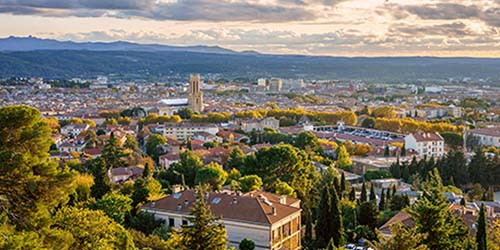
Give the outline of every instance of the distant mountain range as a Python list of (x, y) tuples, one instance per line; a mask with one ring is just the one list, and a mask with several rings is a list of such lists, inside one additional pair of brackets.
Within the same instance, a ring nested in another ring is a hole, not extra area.
[(205, 46), (201, 45), (197, 46), (174, 46), (155, 44), (140, 44), (123, 41), (109, 42), (84, 42), (62, 41), (51, 39), (44, 39), (33, 37), (12, 37), (0, 38), (0, 51), (23, 51), (46, 50), (76, 50), (99, 51), (131, 51), (154, 52), (168, 51), (170, 52), (179, 51), (205, 53), (230, 54), (240, 54), (257, 53), (252, 51), (237, 52), (232, 50), (223, 48), (218, 46)]
[(19, 76), (40, 76), (46, 78), (94, 77), (98, 75), (111, 75), (116, 78), (131, 80), (143, 79), (150, 80), (161, 80), (168, 76), (176, 76), (181, 77), (194, 72), (205, 74), (218, 74), (221, 78), (232, 79), (238, 78), (255, 80), (260, 77), (271, 77), (317, 79), (360, 80), (376, 82), (402, 83), (420, 82), (424, 81), (440, 83), (451, 79), (460, 81), (466, 79), (481, 83), (491, 83), (500, 84), (500, 58), (448, 58), (426, 57), (376, 57), (372, 58), (360, 57), (303, 56), (297, 55), (276, 55), (262, 54), (252, 51), (238, 52), (219, 47), (201, 46), (183, 47), (151, 44), (147, 45), (126, 42), (92, 43), (63, 42), (49, 39), (8, 37), (0, 40), (0, 78)]

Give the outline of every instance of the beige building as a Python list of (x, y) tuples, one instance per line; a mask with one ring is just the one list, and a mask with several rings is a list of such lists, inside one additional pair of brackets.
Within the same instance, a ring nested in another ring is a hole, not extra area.
[(430, 133), (416, 133), (410, 134), (405, 137), (405, 145), (406, 149), (411, 149), (418, 153), (418, 156), (421, 157), (427, 156), (428, 157), (440, 157), (444, 155), (444, 140), (439, 133), (434, 132)]
[(175, 136), (179, 140), (183, 140), (189, 138), (193, 138), (196, 133), (200, 133), (205, 132), (215, 136), (219, 132), (219, 128), (215, 125), (211, 124), (207, 124), (187, 123), (181, 122), (183, 123), (169, 123), (161, 124), (153, 128), (154, 131), (160, 133), (165, 136)]
[[(204, 196), (214, 215), (220, 218), (220, 222), (224, 224), (227, 232), (228, 246), (238, 246), (241, 241), (246, 238), (250, 239), (255, 243), (256, 249), (286, 249), (293, 250), (301, 248), (301, 215), (300, 200), (290, 197), (259, 191), (254, 191), (243, 194), (227, 191), (221, 192), (211, 192)], [(193, 203), (196, 201), (196, 194), (194, 190), (185, 190), (153, 202), (148, 203), (142, 207), (142, 211), (146, 211), (154, 214), (156, 218), (162, 219), (171, 227), (178, 228), (189, 223), (188, 220)]]
[(479, 144), (483, 145), (484, 146), (494, 146), (498, 148), (500, 148), (500, 127), (494, 127), (490, 128), (484, 128), (474, 129), (468, 132), (469, 135), (477, 138)]
[(249, 132), (253, 130), (260, 131), (267, 127), (267, 128), (278, 129), (279, 127), (279, 120), (273, 117), (266, 117), (268, 118), (256, 119), (250, 119), (241, 121), (241, 129), (246, 132)]
[(203, 93), (201, 90), (201, 82), (200, 75), (198, 74), (192, 74), (191, 73), (189, 82), (190, 88), (189, 96), (188, 101), (191, 108), (194, 112), (202, 112), (204, 108), (203, 105)]
[(274, 92), (280, 92), (283, 84), (281, 79), (277, 78), (271, 78), (269, 82), (269, 91)]

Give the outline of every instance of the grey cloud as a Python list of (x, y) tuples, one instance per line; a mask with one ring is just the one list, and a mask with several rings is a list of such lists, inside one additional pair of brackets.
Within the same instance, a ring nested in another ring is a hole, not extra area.
[[(290, 6), (283, 4), (260, 4), (251, 2), (222, 0), (180, 0), (173, 2), (159, 2), (155, 0), (0, 0), (0, 9), (3, 13), (22, 14), (34, 14), (48, 16), (54, 15), (59, 16), (65, 15), (70, 16), (96, 16), (96, 12), (104, 16), (110, 16), (120, 18), (139, 17), (160, 20), (197, 20), (220, 21), (246, 21), (277, 22), (307, 20), (312, 20), (316, 18), (315, 14), (306, 8), (298, 6)], [(328, 2), (332, 0), (320, 0), (323, 2)], [(56, 9), (57, 13), (49, 10)]]
[[(475, 2), (475, 4), (467, 5), (456, 3), (449, 3), (445, 2), (433, 4), (413, 5), (387, 4), (385, 6), (391, 13), (396, 19), (400, 19), (405, 18), (409, 15), (414, 15), (425, 20), (456, 20), (471, 19), (480, 20), (489, 25), (495, 27), (500, 27), (500, 0), (499, 0), (487, 5), (480, 1)], [(376, 10), (379, 15), (385, 12), (381, 10)]]
[(395, 34), (393, 35), (399, 34), (411, 36), (434, 36), (438, 35), (441, 36), (456, 37), (460, 36), (471, 35), (471, 32), (463, 22), (455, 22), (447, 24), (432, 25), (422, 26), (417, 25), (397, 24), (390, 27), (389, 32)]

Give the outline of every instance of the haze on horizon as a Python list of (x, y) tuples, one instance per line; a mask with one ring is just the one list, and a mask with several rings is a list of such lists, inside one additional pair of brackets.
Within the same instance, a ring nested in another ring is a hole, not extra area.
[(127, 41), (141, 43), (154, 43), (185, 46), (192, 45), (216, 45), (235, 50), (253, 50), (264, 53), (348, 56), (447, 56), (500, 57), (500, 0), (421, 0), (417, 1), (405, 0), (242, 0), (0, 0), (0, 37), (32, 35), (38, 37), (77, 41)]

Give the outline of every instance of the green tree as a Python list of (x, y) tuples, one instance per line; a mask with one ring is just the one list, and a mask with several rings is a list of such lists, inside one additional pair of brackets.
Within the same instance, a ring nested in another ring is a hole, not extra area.
[(340, 190), (340, 197), (342, 197), (344, 193), (347, 189), (347, 185), (345, 177), (345, 174), (343, 170), (341, 173)]
[(255, 243), (250, 239), (246, 238), (242, 240), (239, 245), (239, 249), (242, 250), (254, 250), (255, 248)]
[(150, 177), (151, 175), (151, 171), (150, 167), (148, 163), (146, 163), (143, 170), (142, 174), (142, 178), (145, 178), (146, 179)]
[(8, 224), (16, 225), (16, 230), (39, 228), (47, 225), (50, 214), (58, 205), (66, 203), (69, 199), (69, 194), (73, 193), (74, 184), (77, 174), (64, 167), (59, 167), (56, 161), (51, 161), (48, 154), (51, 143), (51, 128), (41, 117), (40, 113), (37, 109), (26, 106), (9, 106), (0, 108), (0, 216), (6, 215)]
[(124, 223), (125, 216), (132, 208), (131, 204), (133, 200), (126, 196), (115, 193), (109, 193), (105, 195), (94, 204), (94, 209), (102, 210), (109, 217), (115, 220), (117, 223), (122, 224)]
[(133, 134), (127, 134), (125, 143), (124, 144), (124, 148), (126, 148), (135, 151), (139, 150), (139, 146), (137, 141)]
[(344, 234), (341, 210), (340, 208), (340, 204), (335, 188), (333, 187), (333, 183), (329, 183), (329, 185), (325, 186), (322, 191), (317, 213), (318, 215), (316, 223), (316, 234), (319, 247), (326, 247), (326, 246), (331, 238), (338, 246), (343, 244), (344, 240)]
[(378, 211), (377, 206), (375, 201), (365, 201), (367, 202), (362, 202), (360, 206), (359, 207), (359, 213), (358, 220), (360, 225), (365, 225), (369, 227), (372, 231), (377, 227)]
[(370, 201), (376, 201), (376, 196), (374, 188), (374, 185), (370, 185), (370, 193), (369, 197)]
[(218, 250), (226, 250), (227, 241), (226, 230), (223, 224), (218, 223), (218, 218), (213, 216), (209, 206), (204, 198), (204, 191), (199, 188), (197, 195), (197, 202), (194, 203), (191, 212), (191, 217), (187, 220), (191, 221), (189, 225), (183, 225), (181, 230), (178, 232), (174, 232), (173, 238), (175, 239), (177, 233), (182, 240), (178, 243), (180, 244), (174, 248), (180, 249), (201, 250), (209, 249)]
[(365, 128), (374, 128), (375, 126), (375, 122), (376, 122), (374, 118), (370, 117), (366, 117), (368, 118), (365, 118), (362, 122), (361, 126)]
[(222, 166), (217, 163), (213, 162), (211, 162), (206, 166), (197, 170), (195, 181), (196, 184), (210, 184), (214, 190), (221, 190), (223, 185), (226, 181), (228, 174), (223, 170)]
[(91, 195), (97, 199), (99, 199), (111, 190), (111, 183), (108, 176), (108, 168), (105, 161), (101, 156), (89, 162), (89, 169), (94, 178), (94, 184), (91, 188)]
[(404, 227), (401, 223), (397, 223), (392, 225), (390, 229), (392, 237), (386, 239), (380, 236), (380, 242), (375, 242), (370, 244), (374, 249), (383, 250), (401, 250), (406, 249), (421, 250), (425, 250), (429, 249), (427, 246), (422, 244), (423, 241), (427, 235), (427, 234), (418, 233), (415, 228), (410, 228)]
[(388, 145), (387, 144), (384, 150), (384, 157), (390, 157), (390, 150)]
[(405, 157), (406, 155), (406, 147), (404, 144), (403, 147), (402, 146), (400, 156)]
[(183, 109), (179, 109), (176, 113), (178, 115), (183, 119), (191, 119), (191, 118), (194, 113), (190, 108), (181, 108)]
[(131, 218), (129, 223), (128, 224), (129, 227), (135, 229), (144, 233), (144, 234), (149, 235), (153, 233), (153, 232), (156, 228), (160, 228), (165, 222), (164, 220), (156, 219), (154, 215), (154, 214), (142, 211), (136, 215)]
[(123, 167), (127, 164), (126, 163), (122, 158), (128, 155), (123, 152), (122, 146), (121, 148), (120, 143), (113, 133), (112, 132), (110, 138), (105, 146), (104, 146), (101, 158), (103, 158), (107, 166), (107, 168), (116, 168)]
[(383, 188), (381, 191), (381, 196), (379, 204), (379, 210), (381, 211), (385, 210), (385, 192)]
[(352, 160), (351, 160), (348, 152), (347, 151), (345, 146), (343, 145), (342, 145), (338, 148), (337, 157), (337, 166), (343, 169), (344, 169), (348, 168), (352, 166)]
[(353, 188), (351, 188), (351, 190), (349, 194), (349, 199), (350, 201), (354, 201), (356, 198), (355, 193), (355, 189)]
[(368, 200), (367, 196), (366, 185), (365, 187), (365, 182), (363, 181), (361, 189), (360, 202), (366, 202)]
[(306, 151), (307, 152), (311, 152), (322, 153), (323, 149), (320, 144), (317, 137), (311, 131), (307, 131), (305, 132), (300, 132), (295, 138), (292, 143), (294, 146)]
[(485, 212), (484, 203), (482, 203), (477, 221), (476, 241), (477, 247), (478, 250), (486, 250), (487, 248), (487, 232), (486, 223)]
[(421, 242), (431, 249), (465, 249), (469, 248), (469, 243), (468, 231), (461, 221), (459, 217), (455, 216), (452, 211), (448, 210), (448, 202), (442, 194), (443, 186), (438, 170), (435, 169), (429, 173), (426, 181), (422, 184), (423, 194), (415, 204), (410, 208), (409, 213), (414, 221), (417, 232), (427, 234), (428, 236)]
[(135, 207), (136, 206), (141, 203), (143, 203), (155, 197), (156, 196), (160, 195), (162, 186), (161, 185), (157, 180), (151, 177), (147, 178), (141, 178), (137, 179), (134, 183), (133, 191), (131, 197), (133, 201), (132, 205)]
[(242, 150), (241, 151), (240, 147), (237, 146), (233, 148), (228, 158), (226, 166), (226, 169), (230, 169), (234, 168), (240, 170), (241, 170), (245, 163), (246, 156)]
[(193, 187), (195, 183), (196, 174), (198, 170), (204, 167), (203, 163), (200, 158), (191, 151), (187, 150), (180, 153), (180, 160), (178, 163), (174, 163), (170, 169), (169, 167), (169, 171), (172, 172), (180, 177), (184, 178), (186, 185)]
[(148, 138), (145, 146), (146, 150), (146, 153), (150, 156), (156, 161), (154, 162), (158, 162), (160, 153), (161, 153), (161, 148), (159, 147), (167, 143), (166, 138), (159, 134), (151, 134)]
[(97, 211), (68, 207), (64, 207), (54, 215), (52, 229), (65, 231), (70, 235), (72, 242), (68, 249), (90, 249), (135, 249), (135, 247), (132, 239), (126, 230), (120, 225), (108, 217), (101, 211)]
[(279, 181), (275, 188), (275, 190), (276, 194), (281, 195), (285, 195), (293, 197), (296, 197), (295, 190), (289, 185), (285, 182)]
[(242, 192), (248, 192), (256, 190), (259, 190), (263, 183), (262, 184), (262, 180), (259, 176), (255, 175), (248, 175), (240, 178), (239, 177), (239, 182), (241, 189)]

